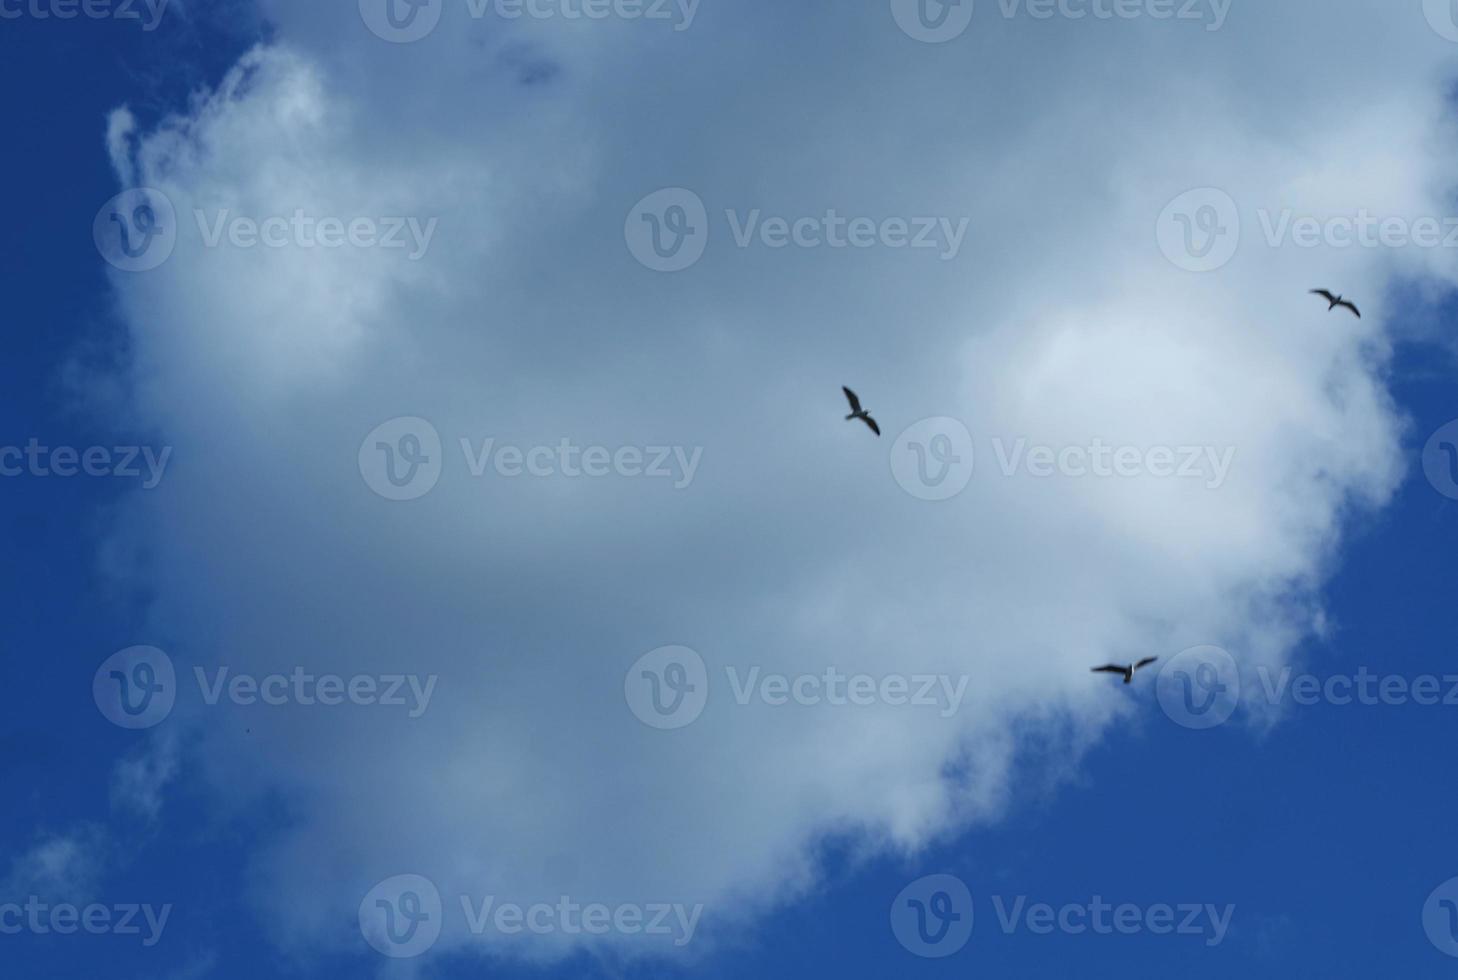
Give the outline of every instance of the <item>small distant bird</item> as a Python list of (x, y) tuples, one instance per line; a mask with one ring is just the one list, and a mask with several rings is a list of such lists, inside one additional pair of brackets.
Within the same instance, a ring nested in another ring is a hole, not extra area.
[(1340, 296), (1336, 295), (1325, 289), (1310, 290), (1311, 294), (1320, 296), (1329, 302), (1328, 312), (1340, 306), (1349, 309), (1357, 318), (1361, 319), (1361, 314), (1356, 305)]
[(877, 423), (862, 407), (859, 399), (855, 392), (843, 385), (843, 389), (852, 411), (850, 415), (846, 416), (847, 421), (859, 419), (863, 421), (878, 437), (882, 434)]
[(1156, 662), (1159, 657), (1147, 657), (1130, 666), (1110, 664), (1092, 669), (1092, 672), (1118, 674), (1123, 676), (1123, 682), (1126, 686), (1132, 683), (1135, 672)]

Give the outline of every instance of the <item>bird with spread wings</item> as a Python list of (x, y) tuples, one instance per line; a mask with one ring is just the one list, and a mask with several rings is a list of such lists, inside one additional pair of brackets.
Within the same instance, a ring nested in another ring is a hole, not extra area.
[(851, 408), (851, 414), (845, 417), (847, 421), (858, 419), (862, 421), (879, 437), (882, 433), (877, 423), (862, 406), (857, 394), (847, 387), (843, 386), (843, 390)]
[(1092, 668), (1092, 672), (1117, 674), (1123, 676), (1123, 683), (1127, 685), (1132, 683), (1135, 672), (1156, 662), (1159, 657), (1147, 657), (1131, 665), (1124, 665), (1110, 664), (1099, 667)]
[(1315, 289), (1310, 291), (1311, 294), (1320, 296), (1329, 302), (1328, 312), (1339, 307), (1347, 308), (1359, 319), (1361, 319), (1361, 313), (1355, 304), (1341, 296), (1335, 295), (1330, 291), (1325, 289)]

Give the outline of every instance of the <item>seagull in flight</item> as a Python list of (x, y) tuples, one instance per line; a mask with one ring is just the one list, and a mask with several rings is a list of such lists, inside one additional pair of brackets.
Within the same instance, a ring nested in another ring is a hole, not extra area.
[(864, 410), (856, 393), (847, 387), (842, 387), (851, 409), (851, 414), (845, 417), (847, 421), (861, 419), (878, 437), (882, 434), (878, 425), (868, 412)]
[(1356, 305), (1340, 296), (1336, 295), (1325, 289), (1317, 289), (1309, 291), (1311, 294), (1320, 296), (1329, 302), (1329, 312), (1339, 306), (1349, 309), (1360, 320), (1361, 314)]
[(1159, 657), (1147, 657), (1130, 666), (1111, 664), (1099, 667), (1093, 668), (1091, 672), (1123, 675), (1123, 682), (1126, 686), (1132, 683), (1135, 672), (1156, 662)]

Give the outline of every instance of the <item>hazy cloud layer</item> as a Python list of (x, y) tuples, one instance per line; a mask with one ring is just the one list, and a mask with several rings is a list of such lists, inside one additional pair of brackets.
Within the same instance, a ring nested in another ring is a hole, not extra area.
[[(1127, 701), (1088, 665), (1213, 643), (1247, 663), (1277, 661), (1318, 619), (1319, 591), (1351, 508), (1380, 505), (1402, 475), (1401, 424), (1384, 391), (1384, 291), (1398, 276), (1452, 274), (1452, 249), (1271, 246), (1259, 215), (1443, 217), (1452, 147), (1439, 123), (1451, 46), (1420, 15), (1361, 3), (1235, 4), (1218, 32), (1188, 21), (1005, 18), (983, 2), (966, 34), (939, 46), (912, 41), (884, 5), (705, 2), (686, 31), (667, 21), (472, 18), (456, 4), (424, 41), (386, 44), (346, 5), (263, 4), (279, 35), (181, 116), (144, 131), (118, 114), (108, 136), (122, 181), (161, 189), (177, 210), (180, 239), (165, 264), (115, 279), (133, 346), (136, 408), (176, 449), (164, 482), (132, 503), (116, 548), (155, 597), (155, 641), (176, 659), (184, 693), (171, 726), (197, 725), (182, 771), (240, 811), (281, 797), (289, 820), (261, 842), (252, 867), (255, 902), (285, 948), (359, 947), (354, 910), (380, 879), (424, 874), (447, 900), (440, 950), (481, 942), (510, 955), (552, 956), (578, 944), (677, 955), (703, 950), (816, 880), (815, 844), (837, 834), (869, 849), (909, 849), (1003, 811), (1011, 785), (1058, 775), (1017, 765), (1029, 737), (1072, 758), (1110, 723), (1153, 704)], [(506, 902), (703, 903), (692, 944), (629, 936), (470, 937), (461, 896)], [(438, 675), (430, 707), (204, 704), (190, 678), (223, 665), (236, 674)], [(764, 673), (967, 677), (958, 707), (737, 704), (731, 684), (757, 666)], [(700, 451), (692, 480), (628, 477), (474, 475), (460, 441), (501, 446)], [(968, 220), (959, 250), (737, 245), (746, 220), (819, 218)], [(1009, 456), (1034, 446), (1212, 447), (1229, 461), (1224, 478), (1037, 476)], [(208, 245), (204, 229), (302, 212), (308, 218), (436, 221), (427, 248)], [(687, 728), (658, 732), (628, 710), (623, 675), (642, 654), (671, 643), (693, 648), (708, 665), (709, 704)], [(691, 189), (705, 204), (710, 236), (702, 259), (676, 274), (647, 270), (624, 243), (624, 224), (639, 199), (666, 186)], [(919, 500), (892, 477), (891, 453), (902, 430), (935, 415), (963, 420), (978, 454), (969, 487), (947, 502)], [(1166, 258), (1155, 230), (1167, 203), (1204, 186), (1228, 193), (1242, 217), (1239, 249), (1219, 271), (1193, 274)], [(428, 419), (442, 441), (439, 482), (419, 500), (383, 500), (360, 475), (361, 442), (395, 417)], [(841, 422), (840, 384), (857, 386), (887, 437)], [(1365, 317), (1327, 316), (1306, 290), (1320, 284), (1363, 300)], [(173, 771), (171, 756), (129, 780), (146, 814)], [(1361, 36), (1363, 58), (1331, 57)]]

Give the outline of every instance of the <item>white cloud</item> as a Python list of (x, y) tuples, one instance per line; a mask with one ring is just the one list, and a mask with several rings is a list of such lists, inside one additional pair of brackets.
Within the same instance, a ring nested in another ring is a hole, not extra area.
[[(112, 121), (118, 173), (167, 192), (183, 219), (183, 242), (159, 270), (116, 279), (133, 342), (137, 407), (177, 448), (167, 481), (133, 505), (123, 537), (145, 550), (157, 629), (182, 667), (440, 674), (431, 710), (418, 721), (384, 709), (255, 709), (197, 708), (196, 765), (225, 807), (283, 792), (299, 819), (255, 854), (254, 899), (284, 947), (359, 946), (342, 928), (369, 887), (393, 874), (425, 874), (448, 896), (443, 950), (472, 945), (453, 897), (705, 904), (698, 951), (815, 881), (815, 844), (829, 833), (904, 851), (1002, 812), (1027, 731), (1073, 756), (1135, 706), (1087, 675), (1092, 662), (1219, 642), (1245, 663), (1277, 661), (1320, 617), (1318, 594), (1350, 506), (1380, 505), (1401, 475), (1400, 423), (1383, 390), (1385, 291), (1398, 276), (1453, 272), (1447, 253), (1269, 249), (1258, 237), (1255, 209), (1356, 209), (1442, 215), (1450, 148), (1437, 129), (1447, 47), (1420, 18), (1343, 3), (1241, 6), (1218, 34), (1178, 24), (983, 20), (947, 46), (916, 45), (880, 6), (834, 12), (758, 2), (702, 9), (686, 33), (642, 23), (468, 23), (453, 13), (426, 42), (387, 46), (333, 7), (271, 4), (281, 43), (250, 54), (214, 97), (147, 134)], [(724, 669), (971, 674), (962, 711), (738, 707), (727, 691)], [(1213, 493), (1190, 481), (1002, 478), (989, 446), (993, 436), (1043, 443), (1234, 446), (1231, 476)], [(972, 226), (957, 263), (910, 251), (732, 248), (724, 209), (780, 215), (968, 216)], [(702, 446), (701, 469), (687, 491), (644, 480), (471, 479), (455, 446), (492, 437), (517, 445)], [(200, 248), (190, 215), (224, 208), (241, 215), (439, 216), (435, 243), (419, 263), (384, 250)], [(932, 414), (962, 417), (978, 437), (978, 474), (953, 503), (916, 501), (891, 479), (886, 453), (898, 431)], [(623, 220), (635, 201), (665, 185), (697, 191), (716, 226), (703, 261), (675, 276), (645, 271), (622, 243)], [(444, 438), (447, 470), (426, 498), (396, 505), (371, 494), (356, 468), (360, 439), (381, 422), (402, 414), (428, 418)], [(639, 725), (623, 702), (623, 673), (643, 652), (677, 642), (702, 653), (714, 688), (702, 719), (668, 734)], [(1154, 221), (1182, 191), (1213, 184), (1233, 196), (1248, 221), (1239, 252), (1219, 273), (1187, 274), (1160, 255)], [(857, 386), (888, 432), (881, 444), (840, 420), (839, 384)], [(560, 933), (528, 943), (487, 937), (490, 953), (552, 957), (583, 941)], [(1321, 284), (1363, 299), (1366, 320), (1326, 317), (1305, 290)], [(589, 943), (602, 952), (682, 951), (619, 937)], [(1351, 35), (1364, 37), (1364, 59), (1331, 59)]]
[(9, 901), (23, 901), (33, 895), (47, 901), (84, 904), (97, 896), (100, 877), (106, 864), (106, 846), (104, 834), (96, 827), (80, 827), (70, 832), (45, 834), (27, 850), (13, 857), (6, 873), (0, 880), (0, 896)]
[(165, 730), (141, 748), (132, 752), (117, 763), (112, 771), (111, 802), (114, 809), (154, 822), (161, 812), (164, 791), (178, 774), (180, 759), (180, 747), (175, 733)]

